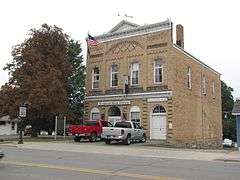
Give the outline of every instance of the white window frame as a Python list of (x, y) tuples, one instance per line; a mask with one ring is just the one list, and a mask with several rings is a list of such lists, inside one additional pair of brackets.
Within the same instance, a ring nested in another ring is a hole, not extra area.
[(98, 108), (94, 107), (95, 108), (92, 108), (90, 115), (90, 120), (96, 120), (94, 119), (93, 118), (93, 114), (99, 114), (99, 119), (98, 117), (99, 121), (101, 117), (100, 116), (100, 112)]
[[(93, 68), (92, 73), (92, 89), (99, 89), (100, 84), (100, 71), (99, 67), (96, 67), (95, 68), (94, 68)], [(98, 68), (99, 72), (99, 74), (94, 74), (94, 69), (96, 68), (97, 68)], [(98, 82), (98, 87), (94, 87), (94, 82)], [(99, 76), (99, 80), (95, 81), (95, 76)]]
[[(140, 83), (140, 64), (137, 62), (133, 62), (131, 65), (131, 75), (130, 79), (131, 83), (131, 86), (138, 86)], [(138, 65), (138, 71), (137, 69), (138, 73), (138, 83), (137, 84), (133, 84), (132, 80), (133, 74), (133, 65), (136, 64)]]
[(215, 92), (216, 94), (215, 89), (215, 81), (213, 79), (212, 84), (212, 95), (214, 99), (215, 97)]
[(202, 90), (202, 92), (205, 96), (207, 94), (207, 90), (206, 83), (207, 80), (205, 75), (204, 74), (203, 78), (202, 82), (203, 80), (202, 85), (203, 85)]
[[(162, 84), (163, 82), (164, 77), (163, 79), (164, 76), (163, 75), (163, 65), (162, 64), (158, 67), (156, 67), (156, 62), (159, 61), (161, 62), (161, 60), (155, 60), (154, 63), (154, 73), (153, 74), (154, 84)], [(156, 69), (161, 69), (162, 78), (160, 82), (156, 82), (156, 78), (155, 73), (156, 73)]]
[(139, 113), (139, 122), (133, 121), (134, 122), (137, 124), (139, 124), (140, 127), (141, 125), (141, 111), (139, 107), (137, 106), (133, 106), (132, 108), (131, 106), (130, 113), (130, 119), (132, 122), (132, 113)]
[(118, 80), (118, 68), (117, 71), (115, 72), (113, 72), (113, 66), (117, 66), (117, 69), (118, 67), (119, 66), (115, 64), (111, 66), (110, 75), (110, 87), (114, 87), (118, 87), (118, 81), (117, 84), (116, 86), (113, 86), (112, 79), (113, 81), (112, 76), (113, 78), (113, 74), (117, 74), (117, 80)]
[(192, 72), (191, 67), (188, 67), (187, 72), (188, 70), (187, 75), (187, 83), (188, 89), (192, 89)]

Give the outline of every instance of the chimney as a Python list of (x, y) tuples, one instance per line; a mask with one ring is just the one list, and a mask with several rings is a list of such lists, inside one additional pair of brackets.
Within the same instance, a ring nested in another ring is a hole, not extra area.
[(182, 25), (181, 24), (177, 24), (179, 25), (176, 25), (176, 44), (182, 48), (184, 48), (184, 30)]

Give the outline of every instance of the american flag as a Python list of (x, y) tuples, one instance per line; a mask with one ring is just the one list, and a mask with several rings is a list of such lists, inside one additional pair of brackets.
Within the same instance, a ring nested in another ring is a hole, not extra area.
[(87, 44), (90, 46), (97, 46), (99, 43), (94, 37), (89, 34), (88, 35)]

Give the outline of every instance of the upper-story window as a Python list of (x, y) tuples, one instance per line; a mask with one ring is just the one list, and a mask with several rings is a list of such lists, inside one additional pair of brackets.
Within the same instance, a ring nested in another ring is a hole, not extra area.
[(188, 89), (191, 89), (192, 87), (192, 74), (191, 69), (192, 68), (188, 67), (187, 74), (187, 85)]
[(92, 72), (92, 89), (98, 89), (99, 87), (100, 75), (100, 71), (98, 67), (95, 67)]
[(206, 86), (207, 81), (206, 83), (207, 79), (206, 81), (206, 76), (203, 76), (202, 85), (202, 92), (205, 96), (207, 93), (207, 86), (206, 88), (207, 84)]
[(131, 85), (138, 85), (139, 83), (139, 63), (132, 63), (131, 70)]
[(215, 81), (212, 81), (212, 95), (214, 99), (215, 97)]
[(111, 87), (115, 87), (118, 86), (118, 66), (116, 65), (112, 65), (111, 68), (111, 77), (110, 75), (111, 79), (111, 83), (110, 81), (111, 84)]
[(155, 60), (154, 65), (154, 83), (162, 83), (163, 81), (163, 69), (162, 65), (161, 60)]

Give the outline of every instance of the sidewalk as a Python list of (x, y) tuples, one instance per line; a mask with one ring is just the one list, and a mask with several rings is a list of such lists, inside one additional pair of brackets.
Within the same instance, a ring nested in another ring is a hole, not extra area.
[[(112, 155), (120, 155), (142, 157), (165, 158), (183, 159), (190, 160), (215, 161), (239, 162), (240, 162), (240, 151), (214, 150), (202, 150), (182, 149), (155, 147), (144, 146), (140, 144), (133, 144), (129, 146), (118, 144), (109, 145), (105, 145), (105, 143), (101, 142), (94, 143), (84, 142), (79, 143), (59, 142), (26, 142), (23, 144), (18, 144), (14, 143), (6, 144), (4, 146), (12, 145), (18, 148), (29, 149), (51, 150), (56, 151), (74, 152), (89, 153), (101, 154)], [(0, 147), (4, 144), (0, 145)]]

